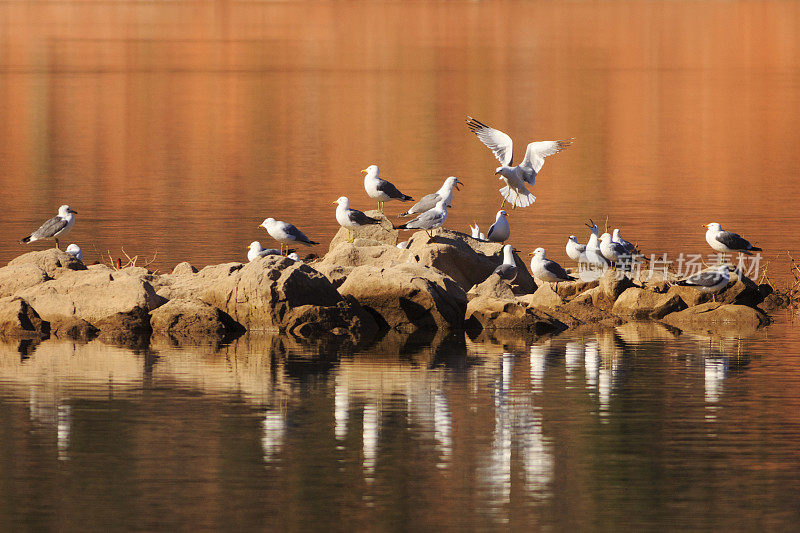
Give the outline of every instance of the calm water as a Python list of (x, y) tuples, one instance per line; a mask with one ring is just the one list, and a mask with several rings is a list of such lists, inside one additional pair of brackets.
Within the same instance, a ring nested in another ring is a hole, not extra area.
[[(360, 170), (373, 162), (406, 193), (420, 198), (453, 174), (465, 182), (446, 225), (463, 231), (475, 220), (486, 230), (500, 204), (494, 159), (463, 124), (467, 113), (507, 132), (521, 145), (530, 140), (575, 137), (575, 146), (549, 159), (533, 188), (537, 204), (511, 214), (512, 243), (523, 252), (543, 245), (560, 262), (567, 235), (585, 236), (585, 219), (620, 227), (648, 253), (708, 253), (700, 225), (714, 220), (749, 237), (766, 250), (761, 268), (779, 285), (789, 280), (787, 249), (800, 256), (800, 179), (800, 4), (792, 2), (244, 2), (0, 2), (0, 265), (27, 249), (15, 243), (66, 202), (80, 212), (69, 240), (78, 243), (91, 263), (103, 254), (157, 257), (152, 267), (165, 271), (184, 259), (198, 266), (243, 259), (249, 241), (270, 241), (257, 226), (267, 215), (293, 222), (323, 244), (312, 251), (323, 253), (336, 228), (331, 202), (344, 193), (358, 209), (374, 207), (363, 191)], [(0, 523), (7, 529), (492, 529), (504, 524), (515, 529), (791, 529), (800, 520), (800, 337), (788, 312), (769, 328), (749, 338), (676, 336), (654, 326), (568, 334), (537, 345), (511, 335), (473, 341), (461, 335), (413, 338), (391, 336), (359, 352), (279, 337), (246, 336), (223, 348), (181, 349), (157, 343), (139, 352), (98, 343), (0, 344)]]

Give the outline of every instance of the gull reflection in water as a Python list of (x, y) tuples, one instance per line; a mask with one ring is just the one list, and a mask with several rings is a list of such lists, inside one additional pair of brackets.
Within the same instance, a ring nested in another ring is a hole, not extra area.
[(32, 422), (47, 428), (55, 428), (57, 457), (59, 461), (65, 461), (70, 459), (69, 452), (69, 446), (73, 420), (73, 415), (71, 406), (62, 402), (55, 394), (42, 395), (35, 387), (31, 387), (29, 394), (29, 415)]
[(567, 379), (570, 380), (573, 376), (581, 367), (584, 361), (583, 352), (583, 345), (581, 342), (571, 341), (566, 343), (565, 350), (565, 365), (567, 373)]
[(530, 349), (530, 376), (532, 391), (535, 393), (541, 393), (543, 390), (543, 384), (546, 367), (546, 358), (549, 346), (546, 344), (541, 345), (532, 345)]
[(363, 468), (365, 472), (367, 481), (373, 481), (377, 455), (380, 425), (379, 411), (378, 404), (370, 403), (364, 406), (363, 413), (362, 445), (363, 449)]
[(344, 378), (338, 373), (335, 379), (334, 406), (334, 430), (335, 438), (340, 441), (346, 437), (349, 414), (349, 388)]
[(263, 456), (266, 463), (272, 462), (283, 446), (286, 432), (286, 415), (284, 410), (267, 410), (262, 421), (263, 431), (262, 442)]
[(446, 396), (441, 390), (434, 393), (434, 438), (438, 449), (441, 455), (441, 459), (437, 463), (437, 467), (442, 468), (448, 465), (452, 456), (452, 420)]

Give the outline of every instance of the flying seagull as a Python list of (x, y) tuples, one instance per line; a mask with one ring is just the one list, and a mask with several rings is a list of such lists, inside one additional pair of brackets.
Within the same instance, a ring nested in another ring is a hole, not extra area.
[(408, 201), (412, 201), (413, 198), (400, 192), (393, 184), (383, 179), (379, 178), (379, 170), (378, 166), (373, 164), (361, 171), (366, 174), (364, 180), (364, 187), (369, 197), (379, 201), (379, 211), (383, 214), (383, 203), (393, 200)]
[(451, 175), (444, 182), (441, 188), (434, 193), (426, 195), (406, 212), (397, 216), (402, 217), (422, 213), (433, 208), (440, 199), (445, 199), (447, 207), (451, 207), (452, 201), (453, 188), (460, 190), (458, 186), (464, 184), (457, 178)]
[(705, 235), (706, 240), (711, 247), (716, 251), (725, 253), (740, 252), (751, 256), (751, 251), (762, 251), (762, 249), (754, 246), (748, 241), (735, 233), (722, 230), (721, 224), (714, 222), (702, 226), (707, 228)]
[(336, 220), (340, 225), (348, 230), (349, 236), (348, 242), (353, 242), (355, 235), (355, 229), (363, 226), (375, 224), (380, 224), (381, 220), (369, 217), (361, 211), (349, 208), (349, 200), (346, 196), (342, 196), (332, 203), (337, 204), (336, 213)]
[(75, 222), (74, 215), (78, 213), (71, 209), (69, 205), (61, 205), (56, 216), (46, 221), (35, 231), (28, 236), (21, 239), (20, 243), (29, 243), (39, 240), (54, 239), (56, 244), (56, 248), (59, 248), (58, 242), (58, 238), (71, 230)]
[(495, 175), (499, 174), (501, 179), (506, 182), (506, 186), (499, 190), (503, 199), (501, 210), (507, 200), (514, 207), (528, 207), (535, 201), (535, 196), (527, 189), (526, 184), (533, 186), (537, 175), (543, 166), (545, 157), (556, 153), (572, 145), (573, 139), (564, 140), (531, 142), (527, 146), (524, 158), (520, 164), (512, 167), (513, 155), (513, 140), (505, 133), (495, 129), (467, 115), (466, 123), (469, 129), (490, 149), (502, 165), (496, 168)]
[(264, 227), (272, 238), (281, 244), (281, 248), (280, 252), (282, 256), (284, 252), (284, 244), (288, 250), (288, 245), (295, 242), (309, 246), (319, 244), (318, 242), (312, 241), (298, 229), (294, 225), (281, 221), (277, 221), (271, 217), (264, 220), (259, 227)]

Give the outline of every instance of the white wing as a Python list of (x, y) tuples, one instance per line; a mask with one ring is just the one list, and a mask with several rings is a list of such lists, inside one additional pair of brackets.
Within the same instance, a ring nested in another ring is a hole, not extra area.
[(544, 158), (554, 154), (568, 147), (572, 144), (573, 140), (542, 141), (532, 142), (527, 145), (526, 154), (520, 166), (526, 170), (525, 175), (525, 179), (530, 183), (529, 178), (531, 173), (527, 170), (532, 168), (534, 177), (541, 169), (544, 163)]
[(500, 163), (507, 166), (511, 165), (513, 153), (513, 140), (506, 134), (498, 130), (494, 129), (467, 115), (467, 124), (469, 128), (494, 154)]

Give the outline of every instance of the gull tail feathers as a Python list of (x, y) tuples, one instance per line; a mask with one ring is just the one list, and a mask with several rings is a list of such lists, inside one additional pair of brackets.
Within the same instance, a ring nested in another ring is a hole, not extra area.
[(30, 235), (23, 238), (18, 242), (22, 244), (23, 244), (31, 242), (31, 237)]
[(527, 207), (535, 203), (536, 197), (526, 189), (523, 188), (521, 192), (511, 191), (510, 190), (509, 186), (504, 186), (503, 188), (499, 189), (501, 196), (512, 205), (518, 207)]

